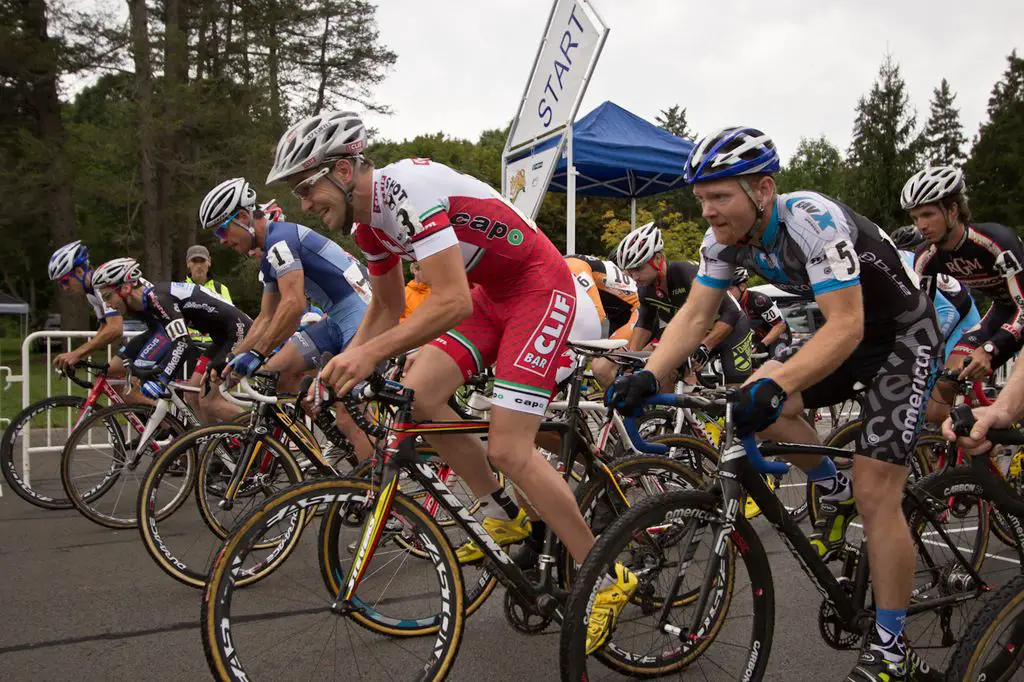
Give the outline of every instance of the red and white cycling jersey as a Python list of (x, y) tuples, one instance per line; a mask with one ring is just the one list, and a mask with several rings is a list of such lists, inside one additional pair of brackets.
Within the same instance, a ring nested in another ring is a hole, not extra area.
[(371, 274), (377, 276), (389, 271), (402, 259), (409, 261), (421, 260), (457, 243), (460, 248), (469, 280), (487, 287), (504, 284), (518, 275), (519, 265), (528, 261), (537, 241), (550, 242), (534, 223), (484, 182), (427, 159), (406, 159), (373, 171), (372, 218), (370, 224), (357, 224), (352, 233), (357, 245), (364, 251)]

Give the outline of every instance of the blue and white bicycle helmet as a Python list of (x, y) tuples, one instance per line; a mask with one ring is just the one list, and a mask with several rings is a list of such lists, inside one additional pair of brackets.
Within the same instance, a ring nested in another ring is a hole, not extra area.
[(776, 147), (768, 135), (754, 128), (742, 127), (729, 127), (702, 138), (691, 151), (684, 166), (684, 181), (689, 184), (724, 178), (763, 173), (774, 173), (780, 171), (780, 162)]
[(80, 240), (76, 240), (57, 249), (50, 258), (48, 266), (48, 275), (50, 280), (55, 281), (70, 273), (77, 267), (88, 269), (89, 259), (87, 247), (82, 244)]

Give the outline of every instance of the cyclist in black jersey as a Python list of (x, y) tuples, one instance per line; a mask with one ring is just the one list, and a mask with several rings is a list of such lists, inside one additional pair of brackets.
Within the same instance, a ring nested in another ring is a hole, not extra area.
[[(933, 307), (884, 231), (832, 198), (808, 190), (779, 195), (772, 175), (780, 170), (779, 156), (769, 136), (752, 128), (725, 128), (696, 143), (684, 167), (684, 179), (692, 185), (710, 227), (702, 244), (700, 270), (686, 303), (666, 329), (644, 371), (618, 378), (609, 393), (608, 402), (622, 409), (634, 408), (658, 388), (658, 378), (665, 376), (698, 345), (738, 267), (752, 268), (782, 290), (816, 300), (827, 322), (784, 364), (770, 360), (738, 391), (732, 414), (738, 436), (754, 433), (780, 441), (819, 443), (815, 429), (800, 418), (802, 408), (829, 405), (851, 396), (858, 381), (867, 386), (862, 416), (864, 425), (853, 467), (857, 509), (867, 537), (876, 620), (848, 682), (901, 682), (921, 678), (928, 668), (908, 650), (903, 631), (915, 562), (914, 544), (901, 508), (908, 456), (913, 453), (943, 346)], [(823, 521), (812, 541), (826, 560), (839, 555), (846, 529), (855, 512), (850, 483), (829, 458), (789, 457), (823, 493)]]
[[(121, 258), (106, 262), (95, 270), (93, 281), (104, 302), (114, 309), (143, 321), (147, 326), (147, 332), (131, 340), (122, 350), (137, 369), (161, 369), (143, 384), (142, 393), (154, 400), (166, 396), (167, 386), (172, 380), (183, 378), (184, 365), (195, 358), (195, 369), (188, 384), (203, 387), (200, 400), (196, 401), (189, 392), (185, 397), (204, 421), (227, 421), (238, 415), (240, 411), (225, 401), (210, 384), (218, 382), (217, 373), (226, 365), (231, 349), (242, 340), (253, 322), (250, 318), (231, 304), (207, 290), (194, 284), (175, 282), (148, 283), (143, 280), (140, 265), (132, 258)], [(211, 338), (210, 348), (202, 352), (192, 340), (189, 331), (190, 327)]]
[[(628, 348), (633, 351), (643, 349), (658, 332), (668, 324), (687, 299), (698, 272), (698, 266), (690, 262), (667, 260), (663, 252), (663, 242), (660, 231), (652, 222), (628, 234), (620, 243), (616, 260), (639, 285), (638, 294), (640, 304), (638, 318), (630, 338)], [(697, 366), (705, 366), (714, 355), (720, 358), (726, 384), (739, 385), (750, 376), (753, 368), (750, 356), (752, 339), (749, 320), (736, 301), (728, 295), (722, 299), (712, 325), (692, 355)]]
[[(1019, 351), (1024, 343), (1024, 247), (1016, 233), (1008, 227), (994, 223), (970, 223), (971, 215), (967, 200), (965, 181), (961, 170), (947, 166), (923, 169), (911, 177), (903, 188), (900, 202), (928, 242), (916, 252), (915, 269), (922, 281), (922, 286), (930, 291), (935, 286), (937, 275), (947, 274), (992, 299), (992, 305), (977, 327), (964, 335), (950, 358), (957, 358), (953, 368), (960, 369), (962, 378), (978, 379), (983, 378), (1004, 364)], [(971, 362), (965, 369), (964, 364), (969, 356)]]
[(754, 337), (753, 352), (758, 353), (768, 353), (770, 359), (780, 359), (780, 353), (793, 342), (789, 327), (778, 306), (769, 296), (749, 290), (747, 285), (749, 274), (746, 268), (737, 268), (729, 292), (738, 302), (748, 317)]

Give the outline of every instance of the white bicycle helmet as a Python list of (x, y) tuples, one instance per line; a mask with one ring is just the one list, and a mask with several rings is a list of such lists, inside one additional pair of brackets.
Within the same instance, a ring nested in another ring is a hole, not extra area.
[(94, 272), (92, 278), (92, 286), (97, 289), (104, 287), (117, 287), (123, 284), (138, 284), (142, 279), (142, 268), (134, 258), (124, 257), (114, 259), (99, 266)]
[(79, 239), (57, 249), (50, 258), (48, 266), (48, 275), (51, 280), (57, 280), (71, 272), (76, 267), (84, 267), (88, 265), (89, 258), (87, 249)]
[(361, 155), (366, 146), (366, 132), (362, 121), (356, 113), (348, 111), (326, 111), (297, 122), (282, 136), (277, 145), (274, 162), (266, 180), (268, 185), (284, 181), (294, 174), (321, 166), (328, 160)]
[(631, 232), (621, 241), (616, 252), (615, 263), (624, 270), (634, 269), (649, 261), (654, 255), (664, 249), (664, 242), (659, 228), (650, 222)]
[(952, 166), (939, 166), (924, 169), (916, 173), (906, 182), (901, 193), (901, 204), (903, 209), (908, 211), (919, 206), (937, 202), (948, 196), (965, 191), (965, 180), (962, 171)]
[(223, 181), (207, 193), (201, 203), (198, 215), (200, 224), (205, 228), (213, 227), (222, 223), (241, 208), (251, 212), (256, 204), (256, 192), (244, 178), (239, 177)]

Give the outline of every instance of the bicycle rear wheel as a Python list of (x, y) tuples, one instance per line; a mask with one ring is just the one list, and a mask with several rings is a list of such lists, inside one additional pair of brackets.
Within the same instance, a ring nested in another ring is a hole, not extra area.
[[(0, 442), (0, 470), (11, 489), (21, 498), (38, 507), (52, 510), (73, 508), (75, 504), (67, 497), (60, 479), (60, 454), (75, 423), (79, 418), (85, 399), (78, 396), (53, 396), (29, 405), (14, 417), (8, 425)], [(21, 449), (27, 442), (28, 446), (38, 449), (31, 456), (29, 472), (25, 473)]]
[[(215, 678), (222, 680), (317, 679), (394, 679), (441, 680), (447, 675), (456, 657), (463, 628), (463, 585), (454, 553), (441, 530), (417, 503), (396, 492), (390, 516), (384, 522), (384, 534), (369, 561), (351, 609), (335, 606), (339, 594), (327, 585), (341, 585), (373, 504), (368, 505), (369, 485), (363, 481), (339, 479), (302, 483), (271, 498), (244, 519), (217, 556), (203, 600), (202, 629), (207, 658)], [(299, 516), (325, 506), (320, 534), (304, 533), (297, 549), (258, 589), (240, 589), (234, 567), (245, 564), (252, 548), (281, 533), (283, 527), (301, 525)], [(408, 543), (418, 543), (428, 559), (420, 559), (390, 540), (398, 534)], [(380, 636), (381, 628), (390, 626), (390, 635), (403, 637), (400, 643)]]
[[(192, 587), (203, 588), (215, 556), (230, 531), (244, 515), (259, 506), (270, 496), (302, 480), (300, 468), (289, 450), (273, 438), (261, 437), (252, 471), (245, 476), (229, 510), (219, 506), (250, 431), (246, 425), (218, 424), (193, 430), (181, 437), (157, 457), (145, 475), (137, 500), (140, 535), (147, 550), (158, 566), (176, 580)], [(266, 576), (287, 557), (297, 541), (297, 532), (277, 538), (267, 538), (266, 544), (252, 548), (247, 565), (236, 567), (238, 585), (250, 584)], [(183, 475), (178, 465), (183, 453), (199, 451), (198, 462), (189, 476)], [(197, 506), (180, 505), (193, 490)], [(168, 509), (170, 502), (178, 502), (174, 509)], [(158, 509), (166, 510), (158, 517), (154, 512)]]
[[(168, 413), (148, 444), (140, 451), (138, 447), (143, 430), (154, 410), (150, 405), (115, 405), (95, 412), (80, 422), (65, 445), (61, 461), (61, 477), (67, 496), (82, 515), (99, 525), (116, 529), (134, 528), (137, 523), (136, 509), (138, 494), (147, 468), (156, 454), (185, 432), (185, 427)], [(196, 462), (195, 452), (191, 450), (181, 455), (182, 475), (193, 476)], [(159, 515), (173, 511), (187, 493), (182, 493), (181, 497), (169, 500), (155, 513)]]

